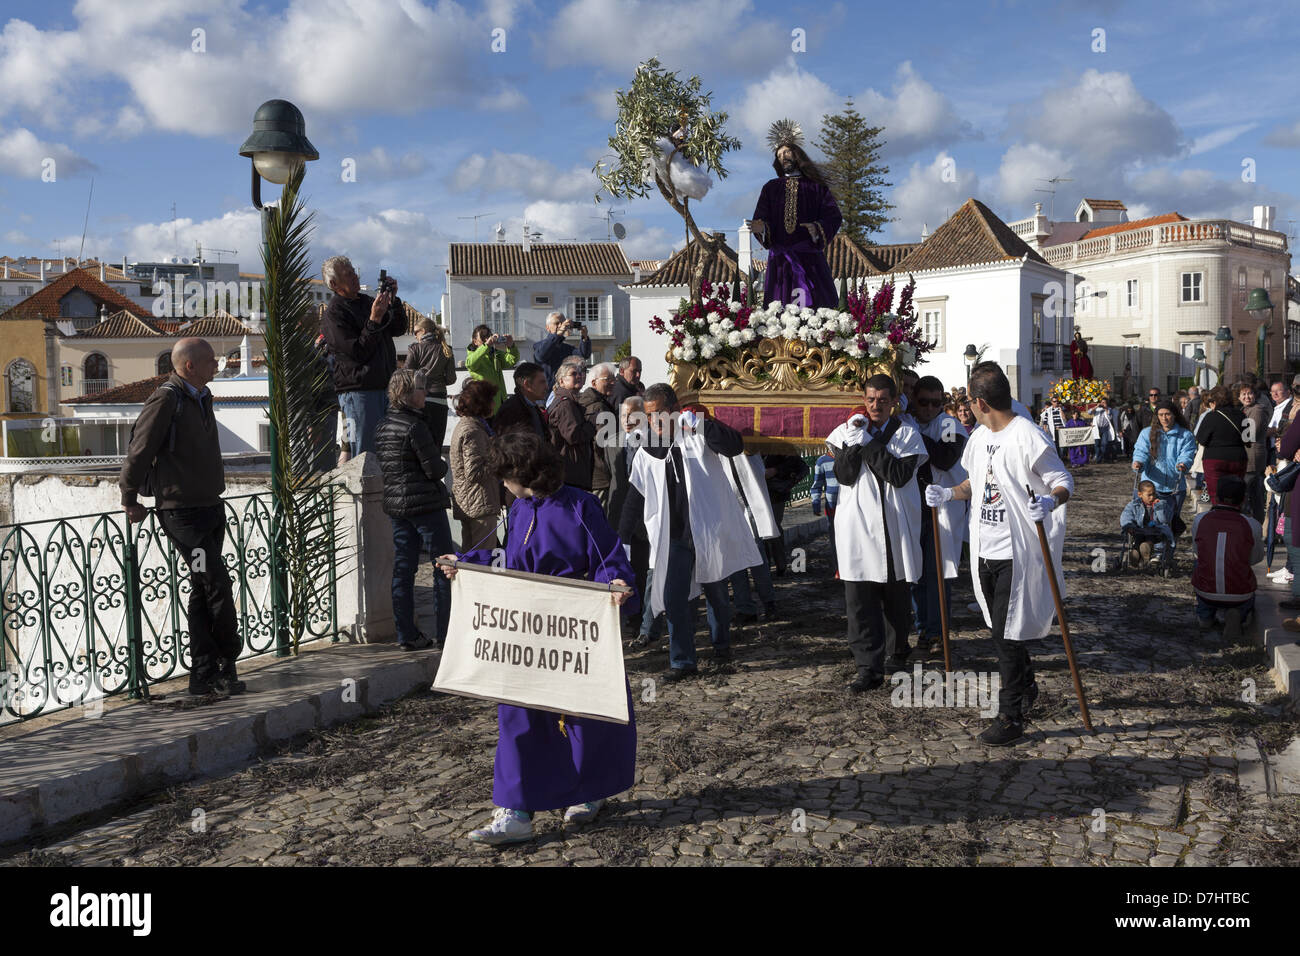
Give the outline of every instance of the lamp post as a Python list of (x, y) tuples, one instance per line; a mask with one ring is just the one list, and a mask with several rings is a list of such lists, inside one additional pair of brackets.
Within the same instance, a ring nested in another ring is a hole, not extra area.
[(1226, 360), (1231, 350), (1233, 342), (1233, 337), (1230, 329), (1226, 324), (1219, 327), (1215, 337), (1215, 341), (1220, 351), (1220, 356), (1218, 368), (1218, 380), (1215, 385), (1222, 384)]
[(967, 345), (963, 354), (963, 358), (966, 368), (966, 378), (968, 386), (973, 368), (977, 363), (979, 355), (975, 345), (972, 343)]
[[(305, 122), (300, 110), (287, 100), (274, 99), (264, 102), (255, 112), (252, 132), (239, 149), (239, 155), (250, 157), (252, 203), (261, 213), (264, 269), (270, 274), (267, 242), (270, 212), (262, 204), (260, 182), (262, 178), (279, 185), (286, 184), (298, 165), (320, 158), (319, 153), (305, 136)], [(290, 654), (290, 640), (287, 627), (288, 589), (283, 554), (284, 545), (281, 518), (286, 492), (281, 478), (277, 436), (273, 417), (269, 427), (271, 457), (272, 499), (270, 565), (272, 610), (278, 657)], [(268, 398), (274, 393), (273, 362), (267, 361)], [(272, 315), (265, 313), (266, 331), (271, 332)]]
[(1274, 307), (1267, 290), (1261, 287), (1252, 289), (1249, 294), (1245, 309), (1254, 318), (1260, 323), (1257, 335), (1257, 374), (1262, 382), (1265, 372), (1264, 368), (1265, 360), (1265, 343), (1268, 332), (1271, 328), (1272, 315)]
[(1208, 382), (1206, 354), (1203, 348), (1199, 346), (1195, 350), (1193, 356), (1194, 364), (1197, 370), (1195, 378), (1195, 384), (1201, 388), (1208, 389)]

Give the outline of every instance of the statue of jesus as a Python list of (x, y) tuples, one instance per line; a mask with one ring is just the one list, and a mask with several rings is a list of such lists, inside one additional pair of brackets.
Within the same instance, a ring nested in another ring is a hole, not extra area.
[(763, 185), (753, 217), (748, 223), (758, 241), (769, 250), (764, 282), (765, 302), (779, 301), (809, 308), (836, 308), (839, 300), (825, 253), (842, 223), (842, 216), (823, 175), (802, 148), (802, 131), (794, 121), (782, 120), (772, 125), (767, 142), (774, 152), (773, 166), (778, 176)]

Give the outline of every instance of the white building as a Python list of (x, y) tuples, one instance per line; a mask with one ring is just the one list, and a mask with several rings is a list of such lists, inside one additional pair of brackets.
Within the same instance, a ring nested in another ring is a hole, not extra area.
[[(827, 258), (835, 280), (866, 286), (873, 294), (886, 280), (895, 282), (896, 297), (911, 275), (916, 279), (915, 308), (936, 347), (918, 372), (937, 376), (947, 388), (964, 383), (967, 371), (963, 355), (968, 344), (973, 344), (983, 359), (996, 361), (1004, 367), (1017, 399), (1030, 404), (1040, 399), (1053, 380), (1069, 374), (1068, 324), (1051, 321), (1047, 304), (1054, 291), (1062, 289), (1067, 276), (1031, 249), (983, 204), (972, 198), (922, 242), (860, 247), (841, 235), (834, 239)], [(687, 294), (691, 271), (692, 246), (687, 246), (651, 275), (627, 287), (631, 298), (633, 353), (642, 359), (644, 382), (667, 381), (666, 338), (649, 331), (649, 320), (657, 315), (665, 319)], [(725, 246), (711, 269), (709, 280), (729, 282), (748, 272), (752, 252), (748, 230), (741, 226), (738, 253)]]
[(560, 243), (500, 243), (451, 243), (449, 249), (448, 287), (443, 320), (458, 358), (462, 363), (474, 328), (483, 323), (500, 333), (513, 335), (520, 348), (520, 361), (532, 361), (532, 345), (544, 336), (546, 315), (554, 310), (587, 325), (592, 343), (592, 363), (611, 360), (617, 347), (629, 337), (628, 297), (621, 287), (634, 279), (634, 271), (619, 242)]
[[(1130, 222), (1124, 204), (1116, 200), (1083, 199), (1072, 222), (1051, 222), (1036, 203), (1034, 216), (1008, 226), (1054, 266), (1072, 273), (1064, 304), (1089, 344), (1096, 377), (1111, 381), (1118, 393), (1124, 381), (1125, 365), (1130, 366), (1129, 395), (1141, 394), (1152, 385), (1167, 394), (1192, 382), (1198, 371), (1193, 357), (1200, 348), (1214, 367), (1220, 355), (1214, 339), (1221, 325), (1230, 328), (1234, 340), (1225, 367), (1225, 378), (1256, 370), (1259, 322), (1243, 309), (1250, 289), (1265, 288), (1276, 308), (1265, 342), (1264, 373), (1282, 373), (1287, 356), (1286, 283), (1291, 264), (1286, 235), (1273, 229), (1274, 207), (1256, 206), (1250, 224), (1224, 219), (1188, 219), (1175, 211)], [(1202, 384), (1215, 373), (1200, 371)]]

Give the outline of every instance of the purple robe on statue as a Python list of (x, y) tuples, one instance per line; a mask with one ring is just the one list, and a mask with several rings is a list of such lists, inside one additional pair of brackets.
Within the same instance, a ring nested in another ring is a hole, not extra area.
[[(499, 737), (495, 761), (493, 799), (495, 805), (524, 812), (558, 809), (605, 798), (631, 788), (635, 779), (636, 729), (629, 687), (627, 725), (564, 715), (564, 731), (557, 713), (503, 704), (498, 709)], [(595, 496), (569, 485), (546, 497), (519, 498), (511, 505), (505, 549), (505, 566), (509, 569), (606, 583), (619, 578), (631, 585), (636, 578), (617, 534), (611, 529)], [(490, 565), (493, 552), (480, 550), (460, 555), (462, 561)], [(639, 609), (639, 600), (634, 593), (623, 606), (622, 613), (633, 616)], [(620, 640), (617, 632), (609, 639)]]
[[(765, 302), (795, 303), (808, 308), (837, 308), (838, 296), (826, 256), (826, 251), (842, 223), (842, 217), (832, 193), (826, 186), (803, 177), (781, 177), (769, 181), (763, 187), (752, 218), (761, 220), (767, 225), (767, 234), (759, 241), (769, 249), (764, 282)], [(797, 193), (793, 217), (786, 215), (787, 180), (797, 182)], [(818, 223), (823, 234), (816, 238), (801, 223)], [(795, 289), (804, 289), (802, 303), (795, 299)]]
[[(1071, 446), (1068, 452), (1069, 461), (1071, 466), (1077, 466), (1086, 465), (1088, 461), (1088, 449), (1092, 446), (1086, 445), (1080, 445), (1078, 446)], [(1065, 423), (1065, 427), (1086, 427), (1090, 423), (1076, 416)]]

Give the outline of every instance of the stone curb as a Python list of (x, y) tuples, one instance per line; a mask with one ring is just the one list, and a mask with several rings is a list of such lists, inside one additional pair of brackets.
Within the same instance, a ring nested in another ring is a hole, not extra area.
[(1290, 585), (1273, 584), (1265, 575), (1267, 570), (1262, 564), (1256, 566), (1258, 585), (1256, 595), (1257, 641), (1265, 651), (1275, 686), (1289, 697), (1292, 707), (1300, 707), (1300, 644), (1295, 643), (1298, 635), (1281, 627), (1283, 618), (1293, 614), (1278, 608), (1278, 602), (1291, 596)]
[(158, 790), (185, 781), (227, 773), (300, 736), (352, 719), (432, 683), (440, 656), (430, 652), (412, 654), (380, 645), (345, 645), (272, 664), (247, 676), (247, 694), (189, 710), (164, 709), (164, 704), (119, 707), (94, 719), (73, 720), (5, 742), (0, 778), (0, 844), (16, 841), (90, 813), (108, 810)]

